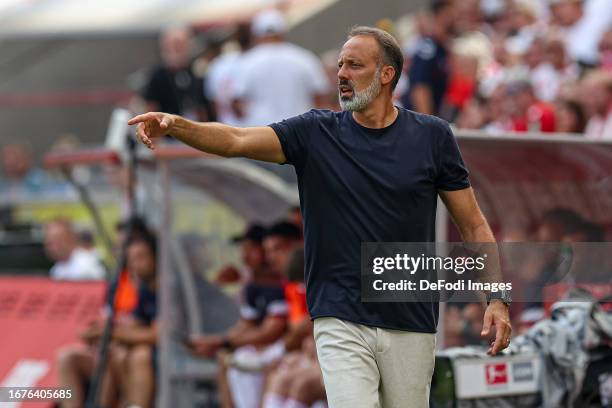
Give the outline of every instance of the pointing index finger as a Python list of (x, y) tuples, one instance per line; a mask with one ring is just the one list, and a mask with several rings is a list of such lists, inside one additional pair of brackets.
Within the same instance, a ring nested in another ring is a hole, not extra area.
[(135, 124), (144, 122), (152, 118), (152, 114), (150, 113), (146, 113), (144, 114), (138, 115), (132, 118), (128, 121), (128, 125), (133, 125)]

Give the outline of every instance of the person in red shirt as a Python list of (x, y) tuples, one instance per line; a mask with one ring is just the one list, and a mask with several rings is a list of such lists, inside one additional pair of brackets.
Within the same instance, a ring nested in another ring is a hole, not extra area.
[(519, 132), (555, 132), (555, 114), (554, 107), (544, 102), (537, 100), (534, 93), (532, 85), (527, 81), (518, 81), (508, 85), (507, 92), (513, 103), (514, 107), (514, 111), (512, 116), (513, 130)]

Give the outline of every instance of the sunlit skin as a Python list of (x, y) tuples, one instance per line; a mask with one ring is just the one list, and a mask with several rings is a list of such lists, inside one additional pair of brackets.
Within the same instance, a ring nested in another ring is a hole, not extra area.
[[(367, 88), (373, 80), (381, 60), (378, 44), (372, 36), (355, 36), (347, 41), (340, 52), (338, 64), (338, 75), (339, 93), (342, 98), (350, 98), (354, 96), (354, 91), (361, 91)], [(395, 74), (394, 67), (385, 64), (380, 70), (381, 92), (363, 111), (353, 113), (354, 119), (363, 126), (370, 128), (383, 128), (393, 123), (399, 114), (393, 104), (391, 84)]]

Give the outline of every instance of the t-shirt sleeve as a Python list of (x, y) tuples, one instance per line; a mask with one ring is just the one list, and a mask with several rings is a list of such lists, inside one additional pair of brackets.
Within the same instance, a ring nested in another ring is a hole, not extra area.
[(435, 183), (438, 190), (451, 191), (460, 190), (470, 186), (468, 169), (465, 165), (456, 140), (448, 124), (443, 122), (440, 127), (438, 134), (437, 174)]
[(284, 164), (291, 164), (300, 169), (304, 164), (308, 155), (310, 134), (313, 125), (315, 120), (315, 111), (312, 110), (304, 114), (297, 116), (275, 123), (269, 125), (275, 132), (281, 144), (286, 160)]

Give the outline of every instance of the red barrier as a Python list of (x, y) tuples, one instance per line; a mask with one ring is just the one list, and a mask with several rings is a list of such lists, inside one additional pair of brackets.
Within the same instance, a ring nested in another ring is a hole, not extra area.
[[(76, 342), (78, 333), (91, 321), (99, 317), (105, 294), (105, 281), (90, 282), (54, 281), (46, 278), (24, 277), (0, 277), (0, 345), (0, 387), (54, 387), (58, 386), (55, 365), (55, 355), (59, 347)], [(10, 405), (22, 408), (48, 407), (53, 405), (39, 402)]]

